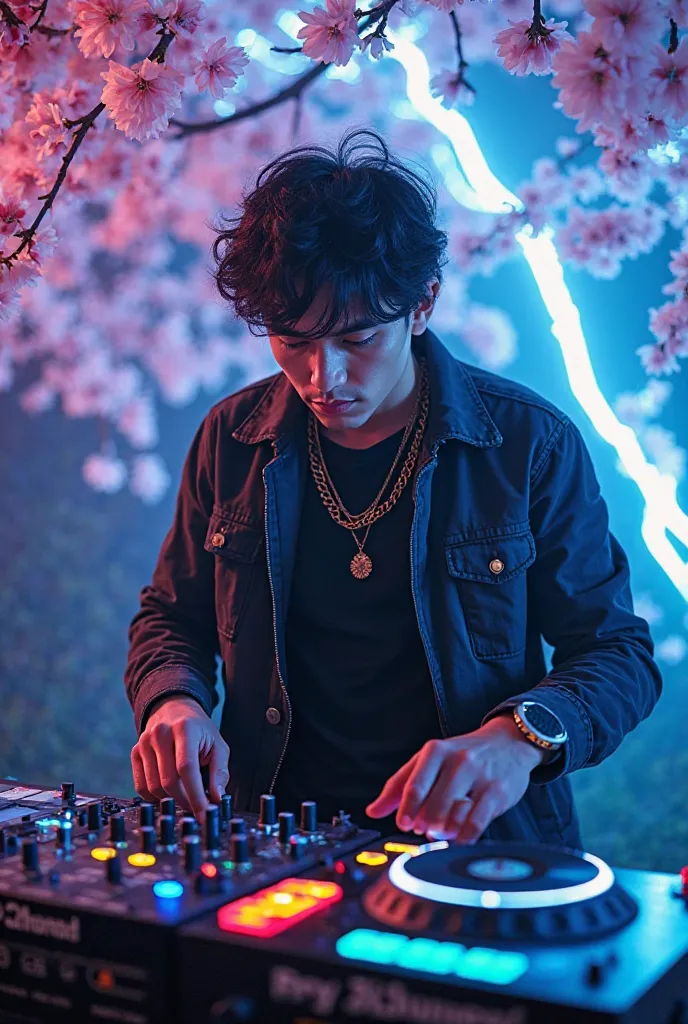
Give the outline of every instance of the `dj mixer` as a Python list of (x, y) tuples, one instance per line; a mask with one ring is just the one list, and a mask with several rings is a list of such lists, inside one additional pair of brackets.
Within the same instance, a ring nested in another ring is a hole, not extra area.
[(404, 835), (388, 837), (357, 828), (343, 811), (329, 825), (318, 822), (315, 803), (304, 801), (298, 823), (291, 812), (277, 813), (273, 796), (262, 796), (260, 815), (233, 816), (229, 796), (207, 813), (201, 827), (167, 799), (158, 804), (75, 792), (72, 782), (53, 790), (0, 779), (0, 1024), (77, 1024), (96, 1021), (145, 1024), (374, 1024), (688, 1024), (688, 867), (676, 874), (612, 868), (591, 853), (547, 846), (484, 841), (469, 847)]
[(230, 795), (208, 811), (202, 826), (176, 808), (171, 797), (156, 804), (77, 792), (73, 783), (62, 783), (60, 791), (0, 778), (0, 1024), (29, 1024), (104, 1020), (135, 1024), (179, 1022), (175, 936), (177, 927), (234, 899), (271, 885), (288, 876), (327, 863), (377, 838), (379, 833), (359, 829), (343, 814), (328, 825), (318, 822), (315, 802), (303, 801), (298, 822), (293, 812), (276, 813), (274, 796), (261, 796), (261, 813), (233, 816)]
[(380, 840), (313, 871), (307, 871), (225, 906), (179, 930), (183, 1019), (194, 1023), (319, 1024), (326, 1022), (425, 1024), (688, 1024), (688, 887), (679, 875), (611, 868), (596, 856), (578, 851), (516, 843), (486, 842), (467, 847), (443, 842), (412, 843), (403, 835)]

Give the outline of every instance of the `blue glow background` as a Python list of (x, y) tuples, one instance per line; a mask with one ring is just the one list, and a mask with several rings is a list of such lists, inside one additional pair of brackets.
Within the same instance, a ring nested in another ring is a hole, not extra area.
[[(232, 380), (221, 394), (202, 397), (184, 410), (161, 407), (160, 447), (174, 480), (166, 499), (151, 509), (126, 492), (110, 497), (94, 494), (81, 479), (82, 461), (100, 445), (95, 422), (68, 420), (55, 411), (31, 419), (19, 409), (16, 394), (35, 379), (36, 369), (24, 368), (12, 393), (0, 396), (0, 625), (0, 774), (49, 783), (71, 778), (83, 789), (131, 793), (129, 751), (136, 738), (122, 683), (127, 650), (126, 630), (170, 522), (182, 463), (195, 429), (210, 405), (242, 384)], [(666, 691), (654, 713), (603, 766), (577, 773), (574, 779), (586, 847), (614, 864), (675, 871), (688, 861), (688, 823), (683, 800), (688, 763), (684, 721), (686, 662), (673, 668), (663, 664)], [(612, 527), (630, 557), (634, 594), (648, 592), (665, 613), (654, 638), (685, 632), (686, 605), (649, 554), (640, 535), (642, 499), (635, 485), (616, 470), (616, 453), (599, 438), (571, 394), (558, 346), (549, 329), (549, 320), (526, 262), (519, 258), (488, 279), (474, 279), (469, 290), (473, 300), (505, 308), (518, 329), (520, 354), (504, 373), (540, 392), (574, 418), (588, 443), (610, 511)], [(620, 278), (609, 283), (567, 270), (565, 278), (579, 309), (598, 381), (609, 401), (623, 390), (639, 390), (647, 382), (634, 349), (649, 341), (647, 307), (661, 304), (670, 249), (677, 244), (678, 234), (670, 228), (663, 244), (651, 256), (627, 263)], [(480, 99), (468, 116), (493, 172), (512, 190), (529, 175), (533, 159), (553, 152), (555, 138), (571, 132), (572, 124), (551, 107), (555, 94), (547, 80), (513, 78), (490, 66), (470, 71)], [(683, 374), (673, 377), (674, 393), (660, 421), (686, 444), (688, 388)], [(681, 507), (688, 508), (688, 488), (683, 484), (678, 492)], [(452, 344), (455, 351), (470, 362), (473, 357)]]

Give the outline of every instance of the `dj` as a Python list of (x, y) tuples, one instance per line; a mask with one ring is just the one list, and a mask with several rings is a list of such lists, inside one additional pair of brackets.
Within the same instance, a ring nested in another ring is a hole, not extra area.
[[(260, 793), (275, 792), (278, 809), (297, 809), (301, 799), (316, 799), (322, 821), (345, 808), (359, 825), (473, 842), (482, 837), (582, 846), (569, 775), (604, 760), (653, 709), (662, 687), (646, 622), (633, 613), (627, 558), (609, 529), (607, 512), (583, 439), (567, 416), (528, 388), (457, 361), (427, 327), (440, 291), (447, 237), (435, 224), (436, 196), (424, 178), (390, 155), (382, 139), (363, 128), (346, 136), (336, 153), (304, 146), (270, 163), (243, 202), (242, 217), (218, 234), (213, 250), (220, 292), (251, 327), (264, 330), (282, 372), (219, 401), (202, 421), (186, 458), (174, 519), (129, 630), (130, 649), (125, 680), (140, 736), (131, 754), (135, 789), (147, 799), (172, 795), (200, 816), (208, 805), (199, 765), (209, 765), (208, 795), (216, 803), (227, 786), (237, 812), (257, 809)], [(225, 697), (219, 730), (209, 717), (216, 703), (216, 654), (220, 654)], [(554, 648), (548, 672), (541, 638)]]

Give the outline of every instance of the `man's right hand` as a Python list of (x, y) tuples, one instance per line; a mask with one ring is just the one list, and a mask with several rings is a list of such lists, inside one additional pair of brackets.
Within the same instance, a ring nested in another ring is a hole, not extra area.
[(210, 803), (203, 789), (201, 765), (209, 764), (209, 795), (212, 802), (218, 804), (229, 780), (229, 748), (211, 719), (193, 697), (174, 695), (157, 704), (149, 716), (145, 727), (131, 753), (132, 768), (135, 791), (147, 801), (158, 800), (168, 796), (174, 797), (183, 808), (191, 811), (200, 822)]

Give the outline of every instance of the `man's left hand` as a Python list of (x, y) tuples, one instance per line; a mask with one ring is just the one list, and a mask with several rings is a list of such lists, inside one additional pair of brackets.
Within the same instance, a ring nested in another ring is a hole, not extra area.
[(531, 770), (543, 760), (541, 751), (524, 738), (510, 715), (496, 717), (474, 732), (453, 738), (431, 740), (387, 781), (380, 794), (365, 810), (370, 817), (385, 817), (398, 808), (396, 823), (401, 831), (413, 830), (432, 839), (449, 839), (468, 844), (474, 843), (494, 819), (518, 803), (528, 788)]

